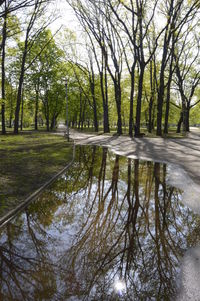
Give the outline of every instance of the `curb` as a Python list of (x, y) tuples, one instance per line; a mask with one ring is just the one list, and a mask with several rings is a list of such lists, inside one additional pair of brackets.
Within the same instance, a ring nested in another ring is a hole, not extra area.
[(40, 195), (43, 191), (45, 189), (51, 184), (60, 176), (73, 164), (75, 156), (75, 144), (73, 144), (73, 157), (71, 162), (69, 163), (59, 172), (48, 181), (44, 184), (38, 189), (24, 200), (23, 202), (13, 209), (11, 210), (6, 214), (2, 217), (0, 219), (0, 229), (4, 226), (16, 216), (21, 210), (25, 208)]

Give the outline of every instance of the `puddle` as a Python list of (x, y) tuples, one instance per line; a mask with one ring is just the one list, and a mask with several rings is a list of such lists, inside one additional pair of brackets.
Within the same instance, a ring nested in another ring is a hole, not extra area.
[(165, 164), (136, 160), (120, 156), (100, 147), (77, 147), (75, 160), (73, 166), (24, 211), (2, 229), (0, 235), (0, 259), (1, 263), (0, 278), (0, 300), (67, 300), (71, 301), (86, 300), (175, 300), (180, 294), (181, 282), (182, 277), (181, 263), (189, 249), (197, 246), (200, 240), (200, 216), (192, 210), (183, 199), (183, 187), (175, 188), (170, 180), (172, 172), (172, 167)]

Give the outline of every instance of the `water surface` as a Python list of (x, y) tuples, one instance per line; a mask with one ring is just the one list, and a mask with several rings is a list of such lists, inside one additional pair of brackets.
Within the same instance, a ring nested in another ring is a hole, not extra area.
[(113, 154), (105, 148), (93, 147), (77, 147), (75, 161), (68, 171), (61, 177), (34, 202), (0, 231), (0, 300), (94, 300), (175, 300), (180, 284), (180, 262), (187, 249), (198, 244), (200, 237), (200, 217), (181, 202), (182, 198), (182, 191), (168, 184), (168, 166), (158, 163), (135, 160)]

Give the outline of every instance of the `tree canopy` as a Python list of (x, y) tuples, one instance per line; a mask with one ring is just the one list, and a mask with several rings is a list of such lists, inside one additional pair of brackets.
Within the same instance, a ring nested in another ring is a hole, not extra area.
[(0, 1), (0, 26), (2, 34), (0, 40), (1, 62), (1, 119), (2, 133), (6, 134), (7, 128), (12, 128), (16, 134), (25, 127), (34, 126), (35, 131), (41, 126), (46, 126), (47, 131), (54, 130), (59, 120), (66, 120), (66, 98), (65, 82), (68, 81), (68, 89), (69, 123), (71, 127), (77, 127), (81, 130), (85, 127), (93, 128), (97, 133), (100, 129), (106, 132), (114, 129), (119, 135), (127, 130), (130, 136), (140, 137), (145, 129), (150, 133), (155, 131), (158, 136), (168, 133), (170, 126), (177, 127), (177, 132), (186, 132), (190, 130), (190, 123), (199, 125), (200, 79), (199, 48), (200, 44), (199, 37), (200, 24), (199, 20), (200, 6), (199, 0), (167, 0), (164, 4), (162, 0), (146, 1), (135, 0), (119, 1), (67, 0), (68, 5), (73, 9), (74, 16), (80, 24), (81, 35), (62, 26), (52, 34), (50, 25), (56, 17), (48, 17), (49, 5), (56, 1), (32, 0), (15, 1), (11, 0)]

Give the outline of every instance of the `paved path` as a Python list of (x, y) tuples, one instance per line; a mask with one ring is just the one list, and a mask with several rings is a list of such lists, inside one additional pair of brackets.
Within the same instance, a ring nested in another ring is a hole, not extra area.
[(126, 136), (111, 136), (103, 134), (99, 135), (78, 132), (74, 130), (70, 130), (70, 137), (74, 140), (76, 145), (98, 145), (107, 147), (111, 149), (119, 154), (130, 157), (156, 161), (161, 162), (167, 162), (177, 164), (184, 168), (196, 183), (200, 185), (200, 130), (194, 129), (189, 133), (187, 138), (168, 139), (160, 138), (130, 138)]

